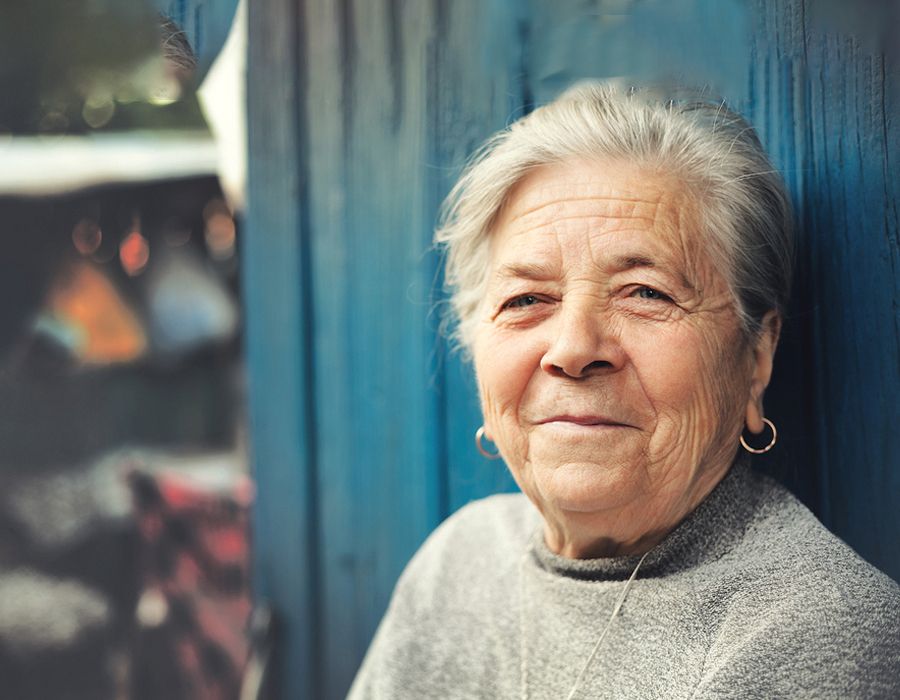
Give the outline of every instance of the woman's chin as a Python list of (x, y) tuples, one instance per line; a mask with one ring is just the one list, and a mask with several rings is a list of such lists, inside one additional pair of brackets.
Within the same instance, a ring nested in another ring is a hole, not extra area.
[(563, 511), (571, 513), (596, 513), (617, 508), (632, 500), (637, 487), (634, 478), (634, 469), (620, 464), (574, 461), (547, 467), (536, 467), (532, 475), (535, 494), (529, 494), (543, 512), (547, 508), (558, 512)]

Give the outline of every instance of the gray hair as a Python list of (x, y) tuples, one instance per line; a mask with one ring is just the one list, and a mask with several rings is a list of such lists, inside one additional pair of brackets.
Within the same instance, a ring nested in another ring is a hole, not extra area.
[(445, 281), (451, 292), (451, 306), (456, 322), (452, 337), (466, 351), (470, 350), (489, 271), (489, 242), (492, 226), (514, 186), (536, 167), (568, 160), (587, 158), (615, 158), (678, 175), (696, 198), (702, 236), (714, 263), (729, 284), (747, 338), (759, 333), (764, 315), (774, 308), (783, 318), (790, 291), (793, 252), (792, 211), (782, 179), (769, 160), (751, 125), (720, 102), (692, 99), (665, 99), (649, 89), (621, 90), (609, 84), (583, 83), (569, 89), (554, 101), (537, 109), (490, 138), (475, 154), (445, 201), (435, 240), (446, 252)]

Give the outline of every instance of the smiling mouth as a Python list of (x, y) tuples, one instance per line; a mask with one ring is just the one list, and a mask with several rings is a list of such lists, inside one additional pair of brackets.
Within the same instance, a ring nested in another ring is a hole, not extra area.
[(560, 415), (551, 417), (547, 419), (539, 421), (539, 425), (548, 425), (575, 426), (588, 428), (593, 427), (601, 428), (626, 427), (634, 427), (627, 424), (622, 423), (603, 416), (585, 415)]

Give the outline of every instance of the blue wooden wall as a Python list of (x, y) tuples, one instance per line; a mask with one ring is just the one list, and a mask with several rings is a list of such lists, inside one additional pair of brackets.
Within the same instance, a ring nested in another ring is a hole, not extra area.
[(481, 495), (513, 487), (501, 464), (480, 459), (471, 438), (480, 422), (470, 373), (439, 336), (440, 260), (429, 244), (437, 208), (467, 156), (488, 135), (582, 77), (675, 78), (722, 95), (753, 121), (795, 196), (800, 226), (797, 289), (767, 406), (783, 437), (774, 457), (760, 466), (781, 476), (832, 529), (894, 578), (900, 577), (900, 347), (900, 251), (896, 203), (900, 194), (897, 67), (864, 22), (848, 25), (827, 0), (302, 0), (254, 0), (249, 7), (249, 204), (243, 253), (252, 448), (259, 490), (255, 533), (258, 595), (274, 603), (284, 622), (276, 664), (283, 698), (342, 698), (405, 562), (431, 530), (454, 509)]

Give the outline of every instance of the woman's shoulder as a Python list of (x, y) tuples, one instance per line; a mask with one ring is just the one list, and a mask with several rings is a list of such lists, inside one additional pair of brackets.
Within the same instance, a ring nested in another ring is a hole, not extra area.
[(707, 623), (710, 644), (697, 697), (737, 696), (748, 682), (746, 669), (753, 668), (753, 688), (764, 695), (802, 697), (893, 697), (900, 689), (900, 585), (867, 562), (822, 524), (798, 499), (768, 477), (753, 475), (756, 504), (739, 546), (715, 563), (707, 575), (696, 603)]
[[(448, 517), (424, 542), (405, 569), (396, 586), (389, 606), (350, 693), (351, 698), (386, 697), (444, 697), (447, 692), (459, 697), (466, 693), (459, 686), (463, 677), (471, 684), (475, 677), (473, 668), (457, 668), (457, 659), (466, 657), (458, 651), (470, 648), (484, 626), (506, 614), (506, 599), (527, 541), (536, 526), (537, 512), (522, 494), (503, 494), (471, 502)], [(454, 690), (446, 691), (440, 678), (454, 678)]]
[(461, 625), (464, 618), (483, 619), (493, 610), (502, 609), (505, 595), (514, 580), (523, 553), (536, 524), (537, 513), (522, 494), (502, 494), (471, 502), (451, 515), (431, 533), (406, 566), (395, 587), (387, 614), (382, 623), (384, 630), (380, 636), (391, 640), (388, 646), (395, 647), (403, 636), (402, 630), (416, 630), (419, 635), (453, 618)]
[(852, 667), (868, 668), (872, 673), (888, 673), (900, 663), (900, 585), (870, 564), (820, 522), (811, 511), (782, 486), (768, 477), (754, 474), (752, 490), (756, 504), (739, 545), (709, 570), (697, 605), (708, 612), (713, 656), (746, 653), (750, 648), (773, 658), (783, 654), (781, 662), (804, 668), (809, 676), (826, 658), (834, 673), (853, 675)]
[(505, 562), (518, 561), (538, 523), (538, 513), (522, 493), (506, 493), (494, 495), (468, 503), (452, 514), (431, 533), (410, 562), (401, 580), (431, 575), (442, 578), (451, 575), (458, 576), (461, 571), (478, 570), (478, 566), (502, 567)]
[(807, 586), (820, 594), (850, 590), (868, 593), (867, 599), (900, 602), (900, 586), (868, 562), (838, 536), (829, 530), (809, 509), (784, 487), (767, 475), (754, 475), (761, 497), (754, 517), (749, 523), (740, 555), (763, 578), (774, 584), (779, 581), (791, 589), (801, 591)]
[(469, 502), (448, 517), (435, 532), (440, 532), (446, 529), (451, 537), (458, 533), (467, 533), (473, 530), (480, 533), (480, 537), (504, 543), (525, 543), (531, 535), (539, 520), (539, 515), (531, 502), (521, 492), (496, 494)]
[(834, 614), (853, 614), (862, 608), (884, 608), (893, 606), (896, 620), (900, 625), (900, 586), (860, 556), (847, 544), (823, 525), (813, 513), (783, 486), (770, 477), (755, 472), (749, 475), (745, 495), (754, 503), (742, 525), (743, 531), (734, 548), (712, 566), (707, 581), (720, 598), (733, 602), (742, 598), (765, 599), (782, 608), (793, 605), (801, 612), (807, 608), (810, 615), (830, 608)]

